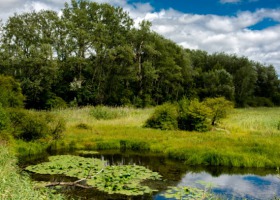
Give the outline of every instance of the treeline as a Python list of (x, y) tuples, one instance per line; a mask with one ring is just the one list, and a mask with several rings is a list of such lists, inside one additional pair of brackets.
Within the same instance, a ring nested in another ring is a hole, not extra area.
[(1, 25), (0, 74), (12, 77), (19, 83), (25, 98), (25, 108), (47, 109), (69, 105), (133, 105), (141, 107), (175, 101), (185, 98), (197, 98), (202, 100), (207, 97), (218, 97), (223, 96), (227, 99), (235, 102), (236, 106), (267, 106), (280, 105), (280, 97), (279, 82), (274, 66), (266, 66), (243, 57), (221, 53), (209, 54), (205, 51), (184, 49), (175, 43), (152, 31), (150, 22), (142, 21), (137, 28), (127, 12), (107, 4), (100, 4), (83, 0), (79, 1), (72, 0), (71, 4), (66, 4), (60, 14), (53, 11), (32, 12), (11, 16), (6, 23)]

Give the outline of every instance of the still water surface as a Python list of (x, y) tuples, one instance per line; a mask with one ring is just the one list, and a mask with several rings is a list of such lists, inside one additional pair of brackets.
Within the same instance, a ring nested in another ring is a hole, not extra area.
[[(158, 172), (163, 176), (164, 181), (156, 182), (149, 186), (159, 189), (159, 192), (151, 196), (133, 197), (129, 197), (121, 195), (111, 195), (91, 189), (84, 189), (72, 187), (63, 188), (62, 192), (70, 198), (77, 199), (95, 199), (99, 200), (106, 199), (146, 199), (163, 200), (167, 199), (160, 195), (166, 190), (168, 186), (190, 186), (204, 189), (210, 185), (212, 192), (218, 195), (222, 195), (224, 199), (236, 199), (261, 200), (272, 199), (276, 196), (280, 196), (280, 179), (277, 175), (275, 169), (251, 169), (215, 167), (193, 166), (186, 166), (181, 162), (176, 161), (154, 154), (130, 152), (108, 151), (102, 151), (100, 154), (87, 156), (103, 159), (107, 161), (108, 165), (121, 165), (134, 164), (141, 165)], [(39, 175), (32, 174), (32, 178), (39, 181), (67, 181), (67, 177)], [(24, 165), (29, 164), (34, 164), (45, 159), (40, 157), (40, 161), (32, 159), (34, 161), (29, 161), (25, 159)], [(148, 185), (151, 183), (145, 183)]]

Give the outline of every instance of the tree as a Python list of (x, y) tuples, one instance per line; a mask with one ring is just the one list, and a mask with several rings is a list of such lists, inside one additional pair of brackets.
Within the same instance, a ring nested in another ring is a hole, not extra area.
[(79, 104), (120, 104), (121, 94), (117, 93), (127, 87), (131, 70), (130, 68), (132, 61), (133, 53), (131, 45), (127, 42), (129, 37), (129, 32), (133, 23), (132, 19), (129, 17), (128, 13), (124, 12), (122, 8), (117, 8), (107, 4), (99, 4), (83, 0), (79, 2), (72, 0), (70, 5), (66, 4), (66, 6), (63, 10), (63, 14), (62, 18), (65, 22), (68, 35), (67, 42), (70, 46), (70, 52), (65, 62), (64, 69), (63, 79), (67, 79), (71, 84), (80, 83), (77, 89), (70, 88), (74, 97), (78, 99)]
[[(277, 74), (274, 67), (270, 65), (271, 66), (264, 66), (259, 63), (256, 63), (257, 80), (256, 82), (254, 94), (255, 97), (261, 97), (266, 98), (267, 101), (270, 101), (278, 105), (279, 100), (276, 99), (278, 99), (277, 96), (279, 96), (279, 90), (280, 82), (279, 82)], [(260, 103), (262, 102), (258, 102), (256, 103)], [(262, 106), (264, 105), (259, 105)]]
[(57, 64), (53, 56), (55, 54), (52, 47), (53, 42), (55, 38), (52, 31), (55, 23), (58, 18), (56, 13), (51, 11), (42, 11), (38, 13), (32, 12), (19, 15), (15, 14), (14, 16), (9, 18), (8, 22), (4, 28), (5, 32), (3, 42), (3, 46), (5, 50), (5, 63), (9, 65), (6, 69), (5, 74), (13, 76), (20, 81), (23, 93), (26, 97), (26, 107), (30, 108), (31, 107), (39, 109), (45, 108), (45, 103), (51, 95), (51, 88), (57, 73)]
[(227, 100), (223, 97), (220, 97), (216, 98), (206, 98), (204, 102), (203, 100), (203, 104), (205, 104), (209, 109), (210, 107), (210, 115), (209, 115), (211, 119), (211, 125), (213, 126), (221, 119), (226, 117), (229, 112), (233, 109), (233, 103)]
[(232, 75), (228, 73), (225, 69), (218, 69), (220, 70), (215, 70), (207, 72), (202, 73), (202, 83), (203, 83), (202, 87), (199, 91), (199, 95), (203, 100), (203, 98), (212, 97), (220, 97), (222, 96), (229, 100), (234, 100), (234, 95), (235, 89)]
[(9, 76), (6, 76), (0, 75), (0, 92), (1, 90), (0, 97), (0, 103), (2, 107), (23, 107), (25, 98), (24, 97), (19, 83), (13, 78)]

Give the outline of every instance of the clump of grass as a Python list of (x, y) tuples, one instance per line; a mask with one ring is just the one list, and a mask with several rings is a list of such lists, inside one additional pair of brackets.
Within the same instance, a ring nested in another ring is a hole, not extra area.
[(80, 123), (75, 126), (75, 127), (79, 129), (81, 129), (88, 130), (92, 128), (88, 125), (89, 124), (84, 123)]
[(60, 195), (55, 195), (50, 193), (50, 191), (44, 190), (35, 190), (33, 185), (31, 181), (26, 174), (21, 174), (16, 164), (16, 158), (10, 154), (7, 147), (3, 146), (0, 146), (0, 178), (1, 182), (0, 187), (0, 199), (3, 200), (25, 199), (32, 200), (40, 200), (55, 199), (59, 200), (64, 198)]
[(97, 106), (93, 108), (90, 113), (91, 115), (92, 116), (98, 120), (107, 120), (120, 118), (128, 116), (128, 110), (124, 108), (117, 108), (102, 106)]
[(31, 155), (42, 154), (48, 149), (51, 144), (51, 143), (48, 142), (44, 140), (39, 140), (31, 142), (27, 142), (22, 140), (15, 140), (14, 142), (16, 147), (14, 148), (16, 156), (27, 156)]

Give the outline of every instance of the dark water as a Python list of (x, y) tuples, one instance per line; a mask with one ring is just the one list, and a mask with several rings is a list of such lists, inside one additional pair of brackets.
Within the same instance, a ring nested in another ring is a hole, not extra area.
[[(84, 189), (73, 187), (65, 187), (60, 191), (71, 199), (95, 199), (99, 200), (108, 199), (145, 199), (164, 200), (165, 198), (159, 195), (166, 190), (168, 186), (188, 186), (197, 187), (203, 189), (210, 186), (214, 194), (221, 195), (225, 199), (237, 199), (261, 200), (272, 199), (276, 196), (280, 196), (280, 178), (277, 177), (275, 169), (232, 168), (218, 167), (192, 166), (187, 166), (180, 162), (169, 159), (163, 156), (141, 152), (143, 153), (130, 152), (108, 151), (101, 151), (100, 154), (94, 155), (88, 155), (87, 157), (101, 158), (107, 161), (109, 165), (121, 165), (134, 164), (141, 165), (158, 172), (164, 177), (162, 181), (145, 182), (144, 184), (149, 186), (158, 190), (160, 192), (150, 195), (133, 197), (129, 197), (121, 195), (111, 195), (92, 189)], [(34, 180), (43, 181), (75, 181), (75, 179), (61, 176), (52, 176), (31, 174), (31, 176)], [(46, 161), (47, 157), (40, 157), (36, 159), (32, 158), (31, 159), (25, 158), (20, 161), (22, 161), (21, 165), (25, 166), (29, 164), (35, 164), (39, 162)]]

